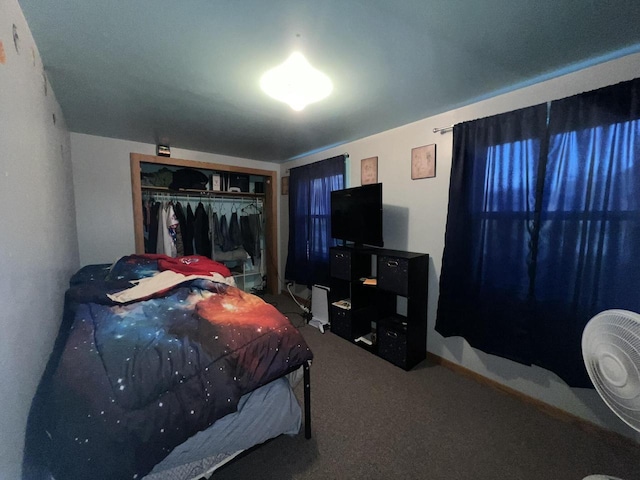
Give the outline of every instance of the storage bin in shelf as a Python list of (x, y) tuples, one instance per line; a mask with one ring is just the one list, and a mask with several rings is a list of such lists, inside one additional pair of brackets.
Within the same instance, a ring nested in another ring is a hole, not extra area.
[(378, 325), (378, 355), (388, 361), (406, 370), (410, 363), (408, 357), (408, 353), (407, 322), (405, 317), (395, 316), (391, 316), (381, 320)]

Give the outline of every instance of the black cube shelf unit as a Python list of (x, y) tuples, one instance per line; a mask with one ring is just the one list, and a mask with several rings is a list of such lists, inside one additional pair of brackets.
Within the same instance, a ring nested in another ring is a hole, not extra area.
[[(416, 253), (378, 248), (359, 248), (342, 246), (330, 248), (330, 328), (332, 332), (349, 341), (355, 343), (386, 360), (408, 371), (426, 358), (427, 305), (428, 301), (428, 254)], [(407, 308), (399, 308), (401, 303)]]

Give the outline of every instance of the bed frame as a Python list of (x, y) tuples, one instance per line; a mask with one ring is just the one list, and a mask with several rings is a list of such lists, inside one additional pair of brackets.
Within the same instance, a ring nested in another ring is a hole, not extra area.
[(310, 369), (311, 361), (306, 361), (303, 366), (303, 376), (304, 398), (304, 411), (305, 433), (305, 438), (310, 440), (311, 436), (311, 409), (310, 386)]

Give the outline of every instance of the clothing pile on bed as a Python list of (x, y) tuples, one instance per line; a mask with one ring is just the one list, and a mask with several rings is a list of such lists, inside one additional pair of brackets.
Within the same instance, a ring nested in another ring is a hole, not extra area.
[[(25, 472), (48, 471), (56, 480), (75, 479), (140, 479), (180, 444), (236, 409), (240, 397), (295, 369), (312, 358), (312, 353), (296, 328), (271, 305), (224, 282), (228, 274), (224, 266), (203, 257), (168, 258), (156, 255), (132, 255), (121, 259), (112, 266), (91, 266), (82, 268), (72, 279), (66, 295), (64, 316), (55, 347), (32, 406), (25, 449)], [(160, 274), (161, 268), (181, 276), (182, 280), (127, 297), (132, 291)]]

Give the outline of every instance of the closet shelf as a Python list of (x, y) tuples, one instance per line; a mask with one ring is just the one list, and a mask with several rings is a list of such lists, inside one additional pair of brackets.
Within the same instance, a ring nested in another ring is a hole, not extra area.
[(167, 187), (146, 186), (142, 185), (141, 188), (143, 192), (151, 192), (162, 193), (172, 195), (192, 195), (212, 197), (237, 198), (265, 198), (266, 194), (262, 193), (234, 192), (222, 191), (200, 190), (188, 189), (174, 190)]

